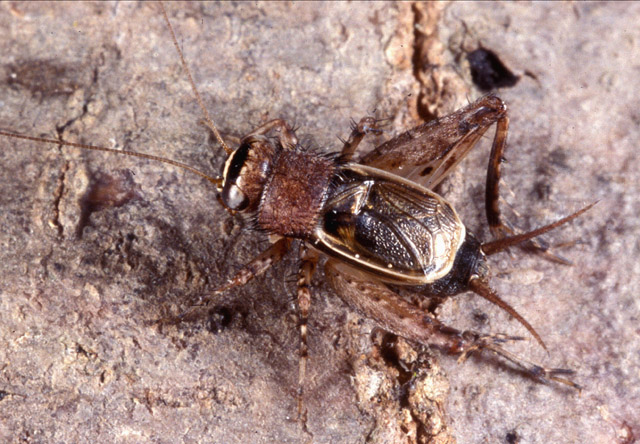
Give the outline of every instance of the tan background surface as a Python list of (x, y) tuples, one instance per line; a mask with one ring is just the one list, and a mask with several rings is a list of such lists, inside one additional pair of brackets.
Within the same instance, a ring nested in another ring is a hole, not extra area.
[[(237, 5), (168, 4), (168, 9), (206, 104), (223, 133), (240, 136), (267, 119), (281, 117), (295, 123), (307, 144), (332, 151), (349, 132), (349, 120), (370, 113), (394, 117), (386, 138), (419, 122), (430, 113), (443, 114), (480, 95), (471, 83), (463, 52), (481, 46), (491, 49), (522, 79), (515, 87), (497, 91), (510, 106), (511, 128), (505, 175), (505, 199), (521, 216), (516, 223), (526, 229), (548, 222), (599, 199), (598, 206), (574, 224), (549, 236), (550, 242), (579, 241), (562, 253), (577, 265), (565, 268), (516, 251), (492, 261), (495, 288), (537, 328), (550, 348), (549, 357), (531, 341), (513, 348), (544, 364), (576, 368), (583, 394), (537, 384), (482, 358), (457, 365), (454, 357), (436, 355), (430, 374), (413, 384), (426, 390), (422, 400), (407, 407), (396, 369), (373, 354), (370, 323), (347, 308), (317, 274), (310, 328), (309, 427), (318, 443), (416, 442), (438, 431), (436, 442), (612, 443), (640, 434), (639, 313), (638, 177), (640, 8), (637, 4), (574, 3), (421, 5), (374, 3), (246, 3)], [(221, 282), (267, 244), (264, 238), (220, 209), (213, 190), (200, 179), (162, 165), (40, 146), (1, 138), (0, 155), (2, 226), (0, 257), (0, 438), (5, 442), (200, 442), (237, 443), (300, 442), (294, 417), (298, 336), (294, 303), (295, 256), (235, 293), (215, 334), (204, 323), (159, 331), (146, 323), (169, 311), (177, 312)], [(1, 3), (0, 127), (28, 134), (54, 136), (57, 126), (67, 139), (139, 150), (174, 158), (216, 174), (225, 156), (210, 151), (197, 109), (156, 4), (41, 4)], [(482, 199), (487, 147), (476, 149), (440, 189), (453, 202), (472, 230), (486, 239)], [(454, 326), (523, 334), (523, 329), (488, 303), (463, 295), (445, 304), (440, 315)], [(103, 191), (125, 195), (117, 205), (87, 206), (86, 196)], [(442, 414), (425, 424), (420, 405)], [(436, 392), (449, 384), (450, 395)], [(436, 380), (432, 393), (423, 385)]]

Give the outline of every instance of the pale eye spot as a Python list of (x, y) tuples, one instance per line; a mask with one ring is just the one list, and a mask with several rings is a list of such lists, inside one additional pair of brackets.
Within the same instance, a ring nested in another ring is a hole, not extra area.
[(389, 263), (388, 265), (387, 263), (387, 267), (390, 269), (393, 268), (393, 264)]
[(231, 185), (223, 197), (223, 199), (229, 208), (233, 210), (241, 211), (249, 204), (248, 200), (244, 194), (237, 185)]
[(358, 259), (360, 259), (360, 255), (359, 254), (355, 254), (355, 258)]

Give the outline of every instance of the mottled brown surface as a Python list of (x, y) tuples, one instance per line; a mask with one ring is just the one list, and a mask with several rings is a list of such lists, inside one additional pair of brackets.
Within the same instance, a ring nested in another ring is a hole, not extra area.
[[(601, 203), (572, 226), (548, 236), (553, 243), (576, 240), (578, 244), (561, 252), (577, 266), (563, 267), (515, 252), (492, 260), (495, 289), (533, 324), (550, 347), (549, 357), (532, 341), (513, 348), (547, 365), (576, 368), (582, 394), (534, 383), (487, 360), (472, 359), (460, 366), (450, 357), (419, 355), (403, 341), (393, 344), (339, 301), (318, 273), (311, 314), (308, 383), (309, 426), (318, 443), (411, 442), (437, 432), (442, 443), (452, 434), (459, 443), (512, 442), (533, 443), (620, 442), (640, 429), (638, 298), (635, 283), (640, 275), (638, 234), (639, 44), (637, 4), (380, 4), (245, 3), (237, 5), (169, 4), (168, 8), (206, 104), (223, 133), (239, 137), (266, 120), (281, 116), (299, 127), (298, 135), (307, 145), (334, 151), (349, 132), (349, 121), (371, 112), (394, 118), (382, 140), (419, 122), (420, 117), (445, 114), (476, 97), (464, 54), (481, 46), (491, 49), (520, 80), (514, 87), (497, 91), (510, 107), (511, 133), (504, 171), (506, 199), (521, 216), (517, 223), (526, 229), (557, 218), (597, 199)], [(251, 223), (230, 217), (217, 203), (214, 190), (198, 177), (155, 164), (0, 139), (2, 230), (0, 256), (0, 439), (4, 442), (301, 442), (295, 417), (298, 330), (293, 301), (296, 261), (293, 256), (253, 283), (231, 293), (208, 331), (204, 323), (160, 330), (146, 323), (168, 312), (175, 313), (217, 285), (267, 245), (261, 234), (245, 230)], [(39, 4), (1, 3), (0, 128), (53, 137), (58, 127), (68, 139), (146, 151), (180, 160), (216, 174), (225, 156), (209, 140), (157, 6), (150, 4)], [(477, 149), (440, 187), (473, 231), (486, 238), (482, 199), (487, 147)], [(440, 317), (459, 327), (524, 334), (522, 327), (481, 299), (463, 296), (444, 305)], [(30, 65), (50, 74), (44, 78), (26, 74)], [(421, 363), (415, 376), (398, 363)]]

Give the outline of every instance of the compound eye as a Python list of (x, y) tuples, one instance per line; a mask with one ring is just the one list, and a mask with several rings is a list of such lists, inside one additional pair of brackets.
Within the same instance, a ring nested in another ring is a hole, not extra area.
[(229, 186), (224, 188), (222, 194), (222, 199), (225, 205), (230, 209), (236, 211), (241, 211), (245, 209), (249, 205), (249, 201), (245, 194), (241, 191), (239, 187), (234, 184), (230, 184)]
[(225, 205), (230, 209), (236, 211), (241, 211), (249, 205), (249, 201), (246, 195), (242, 191), (238, 185), (241, 180), (241, 174), (249, 153), (250, 144), (243, 144), (228, 158), (223, 171), (223, 188), (221, 197)]

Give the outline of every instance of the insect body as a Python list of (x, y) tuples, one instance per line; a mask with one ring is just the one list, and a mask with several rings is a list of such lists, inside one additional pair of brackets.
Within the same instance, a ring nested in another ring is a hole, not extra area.
[[(291, 249), (294, 240), (303, 241), (297, 296), (301, 321), (300, 408), (302, 414), (302, 392), (306, 363), (306, 322), (311, 302), (309, 287), (320, 252), (328, 257), (325, 274), (341, 298), (388, 330), (414, 341), (438, 345), (447, 350), (465, 355), (475, 350), (490, 350), (519, 365), (534, 377), (574, 384), (562, 377), (566, 370), (542, 368), (515, 357), (500, 346), (505, 340), (514, 338), (501, 335), (486, 336), (470, 331), (460, 331), (443, 325), (431, 314), (411, 304), (399, 295), (398, 287), (428, 297), (443, 297), (471, 290), (499, 305), (519, 320), (542, 343), (540, 337), (528, 323), (490, 289), (487, 280), (486, 256), (531, 239), (576, 217), (587, 209), (529, 233), (514, 235), (502, 219), (498, 205), (500, 162), (506, 143), (508, 120), (503, 102), (495, 96), (486, 96), (447, 117), (422, 125), (383, 144), (357, 162), (352, 160), (357, 146), (367, 133), (377, 131), (377, 122), (371, 118), (361, 119), (338, 154), (323, 155), (301, 149), (294, 133), (283, 120), (274, 120), (256, 129), (241, 140), (237, 149), (231, 150), (222, 139), (203, 106), (203, 111), (209, 126), (229, 155), (221, 178), (213, 178), (183, 164), (150, 155), (1, 132), (5, 136), (148, 158), (176, 165), (203, 176), (219, 188), (221, 202), (230, 212), (251, 214), (260, 230), (277, 237), (275, 243), (214, 291), (206, 302), (214, 305), (218, 295), (263, 273)], [(495, 124), (497, 128), (488, 170), (486, 207), (489, 224), (499, 240), (482, 244), (465, 227), (452, 206), (432, 190), (465, 156), (489, 127)], [(195, 308), (174, 320), (178, 321), (197, 315), (199, 308)], [(408, 171), (408, 179), (395, 174)], [(421, 185), (409, 179), (420, 179)]]
[[(390, 289), (388, 285), (405, 286), (427, 297), (444, 297), (471, 290), (503, 308), (522, 323), (544, 348), (541, 337), (526, 320), (492, 291), (488, 284), (486, 256), (526, 241), (567, 222), (584, 212), (586, 208), (553, 224), (525, 234), (502, 238), (494, 242), (482, 244), (467, 230), (450, 204), (428, 188), (383, 170), (348, 161), (366, 132), (375, 130), (375, 120), (365, 117), (354, 129), (339, 156), (325, 156), (300, 150), (295, 136), (282, 120), (272, 121), (245, 137), (227, 161), (221, 186), (223, 204), (231, 210), (253, 212), (258, 228), (283, 238), (219, 290), (222, 291), (242, 284), (281, 258), (289, 245), (286, 239), (297, 238), (330, 257), (326, 273), (346, 301), (400, 335), (425, 342), (439, 337), (448, 349), (467, 352), (477, 348), (487, 348), (513, 361), (513, 356), (497, 346), (505, 337), (483, 337), (473, 332), (460, 332), (440, 325), (434, 317), (425, 322), (425, 313), (417, 312)], [(437, 184), (464, 156), (491, 124), (498, 123), (489, 169), (487, 185), (487, 215), (495, 233), (507, 233), (511, 230), (503, 223), (497, 203), (500, 159), (506, 144), (507, 117), (505, 104), (497, 96), (486, 96), (442, 120), (423, 125), (382, 145), (364, 158), (364, 163), (387, 164), (399, 170), (408, 160), (413, 168), (429, 169), (428, 182)], [(541, 379), (549, 378), (570, 384), (574, 384), (558, 375), (567, 371), (526, 365), (523, 361), (514, 360)], [(299, 303), (302, 308), (308, 306), (307, 286), (311, 276), (303, 273), (300, 280)], [(386, 308), (371, 309), (372, 301), (381, 301), (380, 293), (387, 295), (389, 304)], [(361, 286), (365, 279), (375, 287), (365, 291)], [(266, 136), (272, 131), (276, 133), (275, 138)], [(399, 154), (410, 154), (400, 161)], [(307, 311), (303, 309), (301, 313), (304, 321)], [(411, 319), (411, 327), (403, 327)]]

